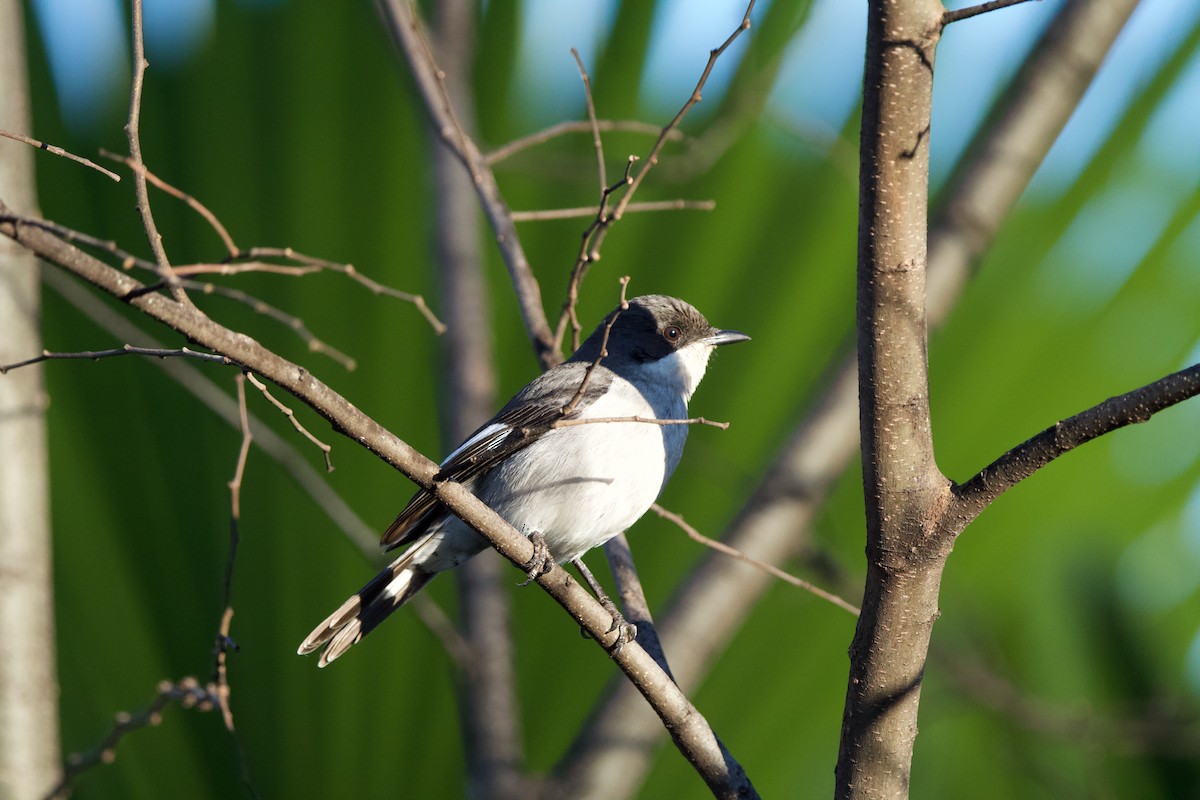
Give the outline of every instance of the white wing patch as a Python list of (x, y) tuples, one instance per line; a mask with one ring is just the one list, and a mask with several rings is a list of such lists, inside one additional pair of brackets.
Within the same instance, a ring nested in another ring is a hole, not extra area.
[(492, 437), (493, 440), (486, 445), (486, 449), (490, 450), (494, 449), (502, 443), (511, 426), (504, 423), (494, 422), (484, 427), (460, 445), (441, 462), (441, 466), (444, 466), (465, 450)]

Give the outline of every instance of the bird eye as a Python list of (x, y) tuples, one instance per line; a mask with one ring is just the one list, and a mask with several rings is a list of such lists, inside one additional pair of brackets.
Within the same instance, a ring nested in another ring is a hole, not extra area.
[(662, 334), (667, 341), (672, 342), (676, 342), (681, 337), (682, 333), (681, 329), (676, 326), (670, 326), (665, 328)]

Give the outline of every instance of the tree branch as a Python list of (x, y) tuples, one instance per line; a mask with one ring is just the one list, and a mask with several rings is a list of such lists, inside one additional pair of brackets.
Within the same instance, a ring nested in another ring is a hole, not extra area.
[(0, 129), (0, 136), (14, 140), (46, 151), (54, 155), (74, 161), (97, 171), (116, 182), (120, 182), (120, 176), (84, 157), (73, 154), (61, 147), (44, 142), (22, 134)]
[(1129, 425), (1146, 422), (1156, 413), (1200, 394), (1200, 363), (1124, 394), (1111, 398), (1067, 419), (1056, 423), (1003, 455), (960, 486), (955, 487), (955, 508), (949, 512), (961, 518), (963, 527), (999, 496), (1055, 459), (1096, 438)]
[(141, 102), (145, 72), (149, 62), (145, 59), (142, 17), (142, 0), (132, 0), (133, 77), (131, 87), (128, 121), (125, 127), (130, 155), (129, 164), (133, 172), (137, 208), (161, 278), (170, 289), (176, 300), (191, 305), (190, 300), (174, 275), (164, 247), (162, 237), (156, 226), (150, 206), (144, 160), (142, 156), (139, 131)]
[(411, 70), (421, 97), (439, 136), (466, 168), (507, 267), (528, 336), (542, 368), (547, 368), (561, 361), (542, 304), (540, 287), (533, 274), (511, 216), (487, 159), (463, 130), (443, 82), (442, 74), (429, 48), (420, 20), (410, 0), (379, 0), (379, 6), (393, 36)]
[(946, 10), (942, 16), (941, 23), (943, 28), (951, 23), (1000, 9), (1023, 3), (1030, 0), (993, 0), (977, 5), (955, 10)]

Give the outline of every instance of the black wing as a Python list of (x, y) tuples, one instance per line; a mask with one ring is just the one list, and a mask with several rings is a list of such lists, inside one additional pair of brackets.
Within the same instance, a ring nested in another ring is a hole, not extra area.
[[(584, 395), (569, 415), (564, 415), (562, 402), (549, 403), (550, 396), (562, 397), (553, 389), (564, 379), (570, 380), (576, 377), (582, 383), (584, 370), (581, 364), (564, 364), (541, 376), (522, 391), (494, 417), (482, 426), (443, 462), (435, 481), (452, 480), (463, 484), (492, 469), (505, 459), (536, 441), (562, 419), (575, 417), (593, 401), (604, 393), (611, 382), (611, 373), (604, 369), (597, 369), (589, 380)], [(425, 532), (428, 525), (445, 512), (444, 506), (425, 490), (419, 490), (381, 537), (381, 544), (387, 551), (413, 541)]]

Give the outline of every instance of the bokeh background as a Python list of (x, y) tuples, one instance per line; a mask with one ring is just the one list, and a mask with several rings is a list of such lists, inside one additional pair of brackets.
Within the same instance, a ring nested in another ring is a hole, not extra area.
[[(947, 569), (923, 699), (911, 790), (917, 797), (1200, 797), (1200, 747), (1195, 736), (1162, 736), (1200, 711), (1200, 404), (1194, 401), (1071, 453), (1004, 497), (962, 536)], [(755, 27), (720, 61), (703, 99), (637, 199), (715, 199), (715, 211), (629, 215), (614, 229), (585, 285), (580, 317), (590, 326), (616, 301), (618, 275), (632, 275), (632, 292), (683, 295), (719, 325), (748, 331), (754, 343), (719, 354), (692, 408), (732, 427), (693, 429), (684, 463), (661, 501), (712, 536), (734, 515), (853, 334), (857, 143), (865, 3), (775, 0), (755, 10)], [(946, 326), (931, 337), (931, 385), (938, 464), (959, 481), (1053, 421), (1200, 359), (1200, 102), (1200, 6), (1186, 0), (1145, 0)], [(355, 266), (383, 283), (439, 301), (433, 269), (430, 137), (409, 79), (369, 3), (146, 0), (148, 72), (142, 115), (142, 146), (150, 169), (209, 205), (241, 245), (284, 246)], [(160, 679), (208, 674), (228, 540), (228, 488), (240, 437), (146, 359), (48, 364), (63, 747), (87, 751), (107, 733), (115, 712), (145, 706)], [(327, 671), (293, 653), (306, 632), (374, 572), (371, 564), (279, 467), (252, 451), (244, 484), (230, 671), (235, 716), (252, 783), (263, 797), (462, 795), (463, 761), (449, 657), (415, 615), (403, 612)], [(482, 4), (474, 78), (480, 140), (491, 147), (586, 111), (571, 46), (589, 67), (600, 117), (665, 123), (687, 96), (707, 56), (742, 16), (739, 2), (492, 2)], [(782, 583), (764, 598), (694, 699), (766, 797), (827, 797), (832, 790), (853, 617)], [(219, 279), (298, 314), (317, 335), (358, 360), (354, 372), (306, 349), (288, 330), (226, 299), (206, 298), (204, 309), (308, 368), (431, 458), (441, 453), (437, 337), (414, 308), (332, 275)], [(127, 10), (115, 0), (38, 0), (27, 14), (35, 136), (86, 155), (123, 148), (129, 72)], [(541, 591), (512, 591), (527, 753), (533, 771), (551, 769), (615, 669)], [(951, 26), (938, 51), (931, 146), (935, 192), (1059, 2), (1046, 0)], [(127, 736), (112, 765), (94, 768), (78, 782), (78, 798), (239, 797), (238, 765), (219, 717), (170, 708), (161, 726)], [(129, 180), (117, 185), (70, 162), (42, 155), (36, 165), (44, 216), (146, 254)], [(574, 135), (520, 154), (497, 169), (512, 208), (541, 209), (594, 203), (596, 179), (590, 136)], [(411, 484), (297, 406), (302, 421), (334, 446), (330, 484), (371, 527), (384, 528), (411, 492)], [(857, 603), (864, 569), (860, 479), (852, 464), (811, 534), (843, 571), (837, 589)], [(497, 252), (486, 247), (501, 397), (524, 385), (537, 371)], [(647, 517), (630, 534), (653, 609), (703, 552), (667, 522)], [(525, 223), (519, 228), (551, 313), (557, 311), (584, 221)], [(221, 241), (184, 205), (156, 193), (154, 212), (175, 263), (220, 259)], [(50, 350), (100, 349), (120, 344), (47, 289), (43, 333)], [(667, 743), (641, 797), (704, 797), (705, 787)], [(647, 136), (613, 133), (604, 139), (611, 175), (653, 143)], [(250, 408), (288, 436), (286, 422), (252, 392)], [(429, 590), (452, 613), (456, 597), (448, 579)], [(234, 372), (206, 365), (203, 371), (232, 393)], [(176, 346), (171, 334), (126, 316)], [(319, 452), (295, 443), (319, 467)]]

